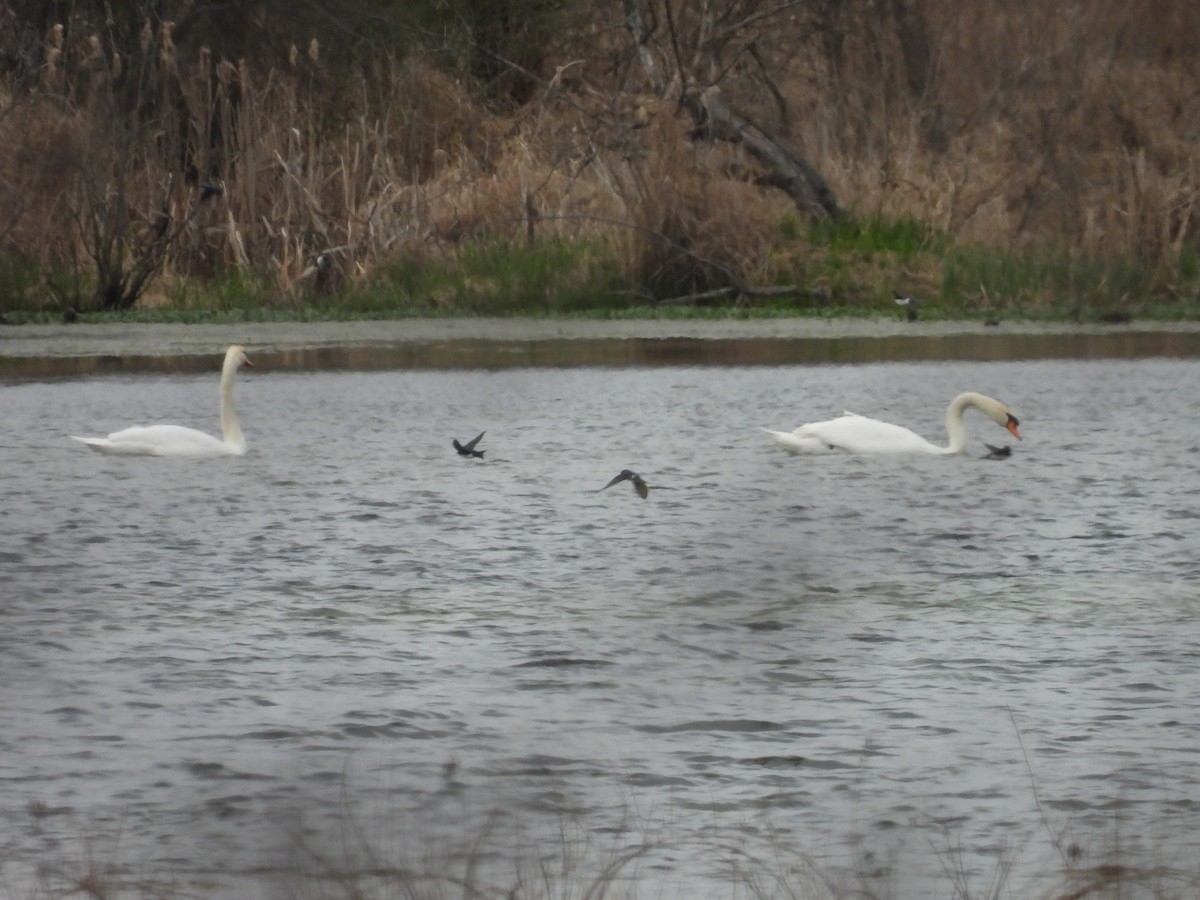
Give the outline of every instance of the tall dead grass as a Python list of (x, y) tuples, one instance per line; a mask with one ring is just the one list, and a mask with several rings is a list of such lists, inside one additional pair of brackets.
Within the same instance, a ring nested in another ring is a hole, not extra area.
[[(422, 56), (383, 61), (358, 73), (326, 66), (318, 39), (288, 49), (284, 66), (215, 58), (206, 47), (177, 46), (170, 22), (147, 23), (136, 48), (119, 47), (102, 28), (53, 29), (41, 39), (39, 82), (0, 88), (0, 187), (10, 213), (0, 220), (0, 249), (52, 269), (87, 272), (101, 230), (117, 253), (135, 256), (166, 218), (180, 230), (161, 266), (159, 285), (247, 271), (268, 279), (281, 302), (363, 287), (396, 261), (452, 262), (464, 247), (497, 241), (522, 246), (550, 239), (603, 247), (635, 296), (660, 297), (731, 285), (803, 280), (808, 246), (779, 227), (794, 211), (782, 193), (763, 186), (763, 171), (735, 146), (700, 142), (672, 94), (656, 96), (639, 80), (617, 3), (596, 0), (593, 25), (545, 50), (557, 73), (522, 107), (488, 107), (461, 80)], [(1190, 50), (1200, 42), (1200, 25), (1181, 0), (966, 4), (943, 0), (912, 0), (888, 5), (813, 5), (789, 17), (767, 16), (717, 75), (741, 108), (802, 149), (833, 186), (843, 206), (860, 213), (930, 221), (956, 241), (1009, 250), (1053, 246), (1079, 256), (1127, 255), (1164, 270), (1168, 282), (1184, 251), (1195, 247), (1200, 198), (1200, 62)], [(200, 206), (206, 183), (220, 187), (219, 201)]]
[(993, 247), (1022, 248), (1049, 243), (1082, 255), (1125, 254), (1156, 263), (1169, 263), (1196, 235), (1200, 174), (1193, 148), (1200, 133), (1200, 71), (1194, 52), (1200, 31), (1186, 3), (1160, 0), (1134, 2), (1050, 3), (963, 4), (931, 0), (917, 4), (930, 36), (929, 81), (920, 95), (903, 92), (885, 63), (904, 56), (894, 33), (892, 53), (875, 56), (866, 30), (850, 32), (861, 40), (844, 51), (852, 64), (840, 82), (854, 101), (842, 104), (841, 122), (821, 117), (832, 177), (841, 197), (852, 207), (933, 221), (957, 240)]

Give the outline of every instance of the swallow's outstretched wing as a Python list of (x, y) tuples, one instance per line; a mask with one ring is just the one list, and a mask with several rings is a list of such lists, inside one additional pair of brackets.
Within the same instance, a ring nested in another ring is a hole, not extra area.
[(480, 450), (474, 449), (486, 432), (482, 432), (466, 444), (462, 444), (456, 438), (452, 442), (454, 449), (462, 456), (473, 456), (482, 458), (486, 451)]
[(635, 472), (628, 469), (624, 469), (599, 490), (604, 490), (614, 485), (627, 480), (631, 481), (636, 492), (642, 499), (646, 499), (648, 495), (649, 487), (645, 481)]

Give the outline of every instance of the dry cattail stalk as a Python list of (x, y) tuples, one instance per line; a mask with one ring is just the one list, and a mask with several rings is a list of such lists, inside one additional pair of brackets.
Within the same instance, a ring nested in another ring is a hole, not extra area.
[(175, 59), (176, 55), (175, 46), (173, 39), (174, 22), (168, 20), (163, 23), (161, 31), (160, 56), (160, 61), (165, 69), (172, 72), (175, 68)]
[(86, 62), (89, 66), (94, 63), (103, 56), (101, 40), (98, 35), (92, 34), (88, 39), (88, 54)]
[(52, 46), (47, 50), (45, 68), (43, 75), (44, 84), (48, 88), (61, 87), (61, 73), (59, 69), (59, 64), (62, 54), (61, 49)]

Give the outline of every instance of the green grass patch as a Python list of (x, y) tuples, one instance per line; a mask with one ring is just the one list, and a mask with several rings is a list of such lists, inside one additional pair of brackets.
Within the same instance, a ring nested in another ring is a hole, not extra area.
[(1183, 256), (1171, 272), (1124, 256), (1086, 257), (1045, 248), (1024, 253), (998, 252), (967, 247), (954, 249), (941, 260), (942, 281), (939, 301), (947, 313), (970, 316), (981, 313), (1002, 312), (1040, 319), (1090, 320), (1123, 315), (1145, 317), (1194, 317), (1198, 311), (1197, 294), (1200, 287), (1195, 260)]
[(216, 277), (203, 282), (190, 279), (181, 280), (173, 284), (167, 295), (173, 307), (201, 314), (206, 313), (265, 308), (277, 305), (277, 297), (272, 284), (265, 278), (245, 269), (236, 269), (223, 272)]
[(949, 241), (943, 233), (927, 224), (911, 218), (894, 218), (882, 216), (860, 216), (846, 215), (835, 219), (813, 220), (808, 231), (808, 238), (815, 245), (839, 253), (863, 255), (889, 253), (906, 262), (923, 253), (939, 254), (945, 251)]
[[(118, 312), (79, 311), (89, 321), (190, 323), (212, 322), (324, 321), (469, 316), (560, 316), (606, 318), (711, 319), (802, 316), (845, 317), (897, 316), (892, 289), (922, 297), (921, 320), (1005, 318), (1071, 321), (1118, 321), (1121, 317), (1183, 321), (1200, 318), (1200, 248), (1189, 245), (1168, 265), (1150, 265), (1132, 257), (1086, 257), (1043, 247), (1023, 253), (953, 245), (938, 231), (911, 220), (848, 217), (803, 225), (800, 219), (784, 219), (780, 235), (793, 238), (773, 250), (772, 266), (764, 267), (755, 286), (796, 284), (796, 292), (777, 296), (719, 298), (696, 305), (659, 304), (647, 298), (659, 295), (628, 270), (629, 249), (603, 240), (485, 241), (451, 248), (425, 248), (374, 267), (370, 280), (319, 288), (314, 280), (302, 280), (290, 291), (281, 291), (275, 278), (232, 269), (207, 280), (168, 277), (146, 294), (137, 308)], [(0, 254), (0, 313), (9, 324), (62, 321), (65, 292), (85, 297), (88, 272), (47, 274), (32, 263)]]
[(397, 260), (382, 269), (378, 281), (394, 297), (405, 297), (411, 305), (435, 312), (480, 315), (561, 314), (612, 309), (627, 305), (621, 290), (622, 277), (615, 260), (594, 243), (554, 240), (531, 245), (498, 241), (464, 247), (453, 255), (438, 259), (423, 257)]

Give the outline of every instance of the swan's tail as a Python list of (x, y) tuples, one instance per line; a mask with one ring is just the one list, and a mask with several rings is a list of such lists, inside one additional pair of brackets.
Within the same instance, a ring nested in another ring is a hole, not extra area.
[(70, 435), (71, 438), (82, 443), (92, 450), (107, 455), (134, 454), (147, 451), (141, 450), (136, 446), (118, 443), (104, 437), (85, 437)]
[(807, 444), (798, 439), (794, 433), (777, 431), (763, 427), (761, 430), (768, 435), (782, 448), (793, 454), (799, 454), (808, 451)]
[(819, 437), (808, 432), (806, 426), (802, 426), (791, 432), (782, 432), (764, 428), (760, 429), (772, 437), (778, 445), (791, 454), (796, 455), (828, 454), (838, 452), (838, 448)]

